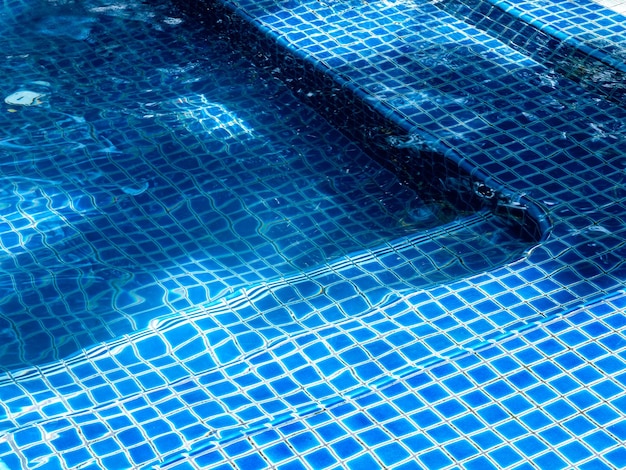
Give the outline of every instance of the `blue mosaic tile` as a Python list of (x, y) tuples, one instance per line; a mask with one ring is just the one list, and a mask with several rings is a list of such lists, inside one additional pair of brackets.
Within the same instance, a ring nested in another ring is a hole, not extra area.
[[(5, 266), (9, 285), (27, 286), (20, 296), (9, 289), (2, 303), (0, 337), (21, 347), (2, 349), (0, 462), (10, 468), (43, 461), (51, 468), (615, 467), (623, 458), (619, 418), (624, 413), (620, 89), (608, 93), (600, 88), (615, 78), (610, 61), (596, 69), (597, 53), (579, 62), (590, 69), (565, 73), (592, 94), (541, 64), (567, 68), (599, 33), (611, 38), (595, 50), (610, 58), (619, 45), (613, 34), (620, 18), (589, 4), (539, 7), (528, 1), (514, 6), (560, 30), (515, 29), (526, 18), (503, 2), (186, 2), (209, 12), (232, 43), (244, 40), (257, 55), (254, 69), (204, 81), (213, 65), (196, 39), (207, 33), (163, 6), (127, 5), (122, 12), (92, 5), (86, 11), (48, 4), (51, 16), (65, 14), (68, 28), (56, 30), (44, 14), (28, 23), (41, 58), (35, 70), (8, 56), (7, 71), (21, 68), (25, 77), (8, 85), (36, 88), (44, 98), (27, 108), (9, 101), (5, 109), (7, 134), (21, 136), (1, 142), (3, 176), (15, 182), (4, 200), (0, 243), (11, 256)], [(546, 41), (539, 54), (572, 35), (580, 44), (572, 60), (557, 53), (536, 62), (505, 43), (517, 45), (523, 35)], [(296, 117), (279, 106), (301, 107), (277, 77), (313, 108), (352, 110), (326, 118), (366, 150), (365, 153), (314, 114)], [(16, 1), (4, 6), (5, 42), (29, 47), (17, 36), (17, 21), (31, 7)], [(262, 83), (271, 113), (251, 108), (235, 91), (241, 82)], [(59, 158), (34, 160), (25, 174), (19, 164), (32, 147), (54, 145)], [(144, 42), (141, 60), (127, 60), (135, 26)], [(220, 50), (228, 64), (246, 62), (246, 53)], [(61, 70), (72, 70), (83, 82), (71, 89)], [(419, 187), (437, 204), (415, 205)], [(599, 70), (610, 73), (597, 87), (587, 79)], [(97, 112), (113, 95), (118, 107)], [(76, 171), (71, 179), (58, 186), (66, 168)], [(46, 82), (36, 75), (43, 69), (56, 80)], [(156, 87), (181, 81), (181, 88)]]

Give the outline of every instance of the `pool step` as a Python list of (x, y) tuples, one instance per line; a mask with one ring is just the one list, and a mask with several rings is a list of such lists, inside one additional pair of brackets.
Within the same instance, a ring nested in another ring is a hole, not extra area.
[[(3, 437), (19, 432), (20, 446), (27, 448), (40, 440), (38, 430), (54, 426), (60, 436), (86, 423), (103, 420), (110, 416), (131, 415), (145, 404), (154, 409), (173, 405), (193, 409), (199, 422), (184, 430), (187, 440), (187, 456), (282, 423), (313, 415), (321, 410), (341, 404), (348, 397), (356, 397), (372, 387), (384, 386), (397, 374), (404, 376), (409, 370), (460, 354), (504, 332), (505, 325), (495, 326), (469, 311), (456, 318), (448, 314), (452, 300), (439, 300), (443, 283), (466, 277), (465, 286), (472, 284), (471, 276), (518, 257), (525, 246), (510, 234), (502, 219), (489, 212), (481, 212), (413, 237), (406, 237), (288, 279), (245, 289), (215, 302), (153, 320), (148, 327), (91, 348), (58, 362), (0, 375), (0, 409)], [(159, 457), (140, 461), (148, 466), (181, 458), (181, 449), (161, 450)], [(176, 427), (176, 416), (163, 415), (150, 422), (163, 428)], [(522, 321), (511, 315), (509, 325), (513, 329), (541, 317), (540, 311)], [(88, 452), (94, 450), (88, 440), (89, 428), (75, 437)], [(108, 421), (114, 432), (122, 432), (127, 425), (125, 419)]]
[(549, 5), (532, 0), (512, 2), (507, 0), (443, 0), (433, 3), (437, 7), (470, 24), (503, 42), (523, 51), (537, 61), (580, 83), (588, 89), (600, 94), (622, 106), (626, 106), (626, 45), (624, 41), (626, 17), (591, 1), (560, 2)]
[[(227, 0), (175, 1), (189, 16), (224, 34), (260, 66), (267, 67), (290, 87), (300, 100), (312, 107), (371, 156), (399, 177), (402, 183), (436, 199), (445, 199), (458, 208), (469, 210), (488, 208), (518, 224), (520, 238), (538, 242), (550, 228), (543, 211), (523, 193), (511, 189), (456, 151), (453, 146), (460, 140), (472, 141), (485, 123), (481, 113), (500, 110), (497, 104), (482, 107), (471, 114), (464, 109), (466, 90), (438, 90), (448, 82), (444, 75), (452, 71), (458, 77), (457, 69), (465, 62), (476, 69), (478, 64), (499, 74), (510, 73), (505, 59), (496, 55), (482, 56), (492, 46), (490, 37), (485, 44), (464, 44), (474, 39), (475, 29), (457, 21), (458, 31), (440, 26), (454, 19), (431, 5), (406, 4), (399, 8), (394, 4), (370, 4), (366, 2), (331, 4), (314, 1), (294, 1), (278, 6), (274, 1), (233, 3)], [(431, 30), (432, 43), (423, 40), (423, 28)], [(464, 80), (463, 86), (470, 86), (472, 81)], [(453, 109), (440, 110), (442, 104)], [(483, 76), (470, 78), (484, 81)], [(533, 61), (523, 58), (531, 65), (536, 65)]]
[[(167, 266), (157, 266), (153, 273), (139, 272), (119, 281), (103, 278), (92, 281), (106, 301), (112, 295), (115, 302), (112, 307), (95, 310), (99, 297), (88, 298), (86, 306), (75, 305), (71, 318), (89, 318), (90, 328), (73, 328), (58, 325), (54, 331), (59, 340), (43, 341), (49, 331), (44, 328), (23, 332), (19, 317), (13, 317), (14, 324), (3, 322), (6, 337), (2, 348), (2, 369), (9, 370), (35, 363), (43, 363), (63, 357), (82, 347), (166, 320), (171, 312), (190, 309), (189, 305), (209, 306), (230, 299), (246, 299), (250, 292), (269, 292), (258, 305), (253, 304), (255, 314), (262, 311), (269, 318), (268, 341), (283, 321), (288, 325), (296, 318), (309, 328), (350, 315), (360, 315), (394, 295), (401, 292), (447, 284), (522, 258), (531, 245), (517, 237), (516, 226), (490, 212), (483, 211), (472, 215), (460, 216), (453, 222), (387, 242), (377, 247), (362, 250), (299, 273), (246, 283), (242, 279), (228, 288), (207, 276), (204, 287), (217, 293), (207, 301), (194, 298), (194, 293), (201, 285), (191, 284), (187, 291), (181, 285), (174, 291)], [(16, 279), (21, 282), (23, 296), (29, 298), (51, 290), (42, 279), (35, 284), (23, 276), (15, 275), (8, 280)], [(74, 273), (80, 280), (92, 275), (92, 267), (88, 263), (85, 268), (65, 269), (66, 277)], [(249, 320), (252, 328), (263, 328), (267, 321), (258, 316)], [(19, 303), (17, 297), (6, 295), (4, 308)], [(72, 281), (59, 276), (57, 283)]]

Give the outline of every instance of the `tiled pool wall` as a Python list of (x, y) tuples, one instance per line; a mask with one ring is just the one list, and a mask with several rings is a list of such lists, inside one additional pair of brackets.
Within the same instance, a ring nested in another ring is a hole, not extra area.
[(415, 189), (425, 197), (448, 201), (461, 210), (489, 209), (504, 217), (517, 227), (518, 237), (529, 242), (538, 241), (547, 234), (550, 224), (541, 208), (523, 196), (513, 194), (470, 162), (419, 129), (392, 106), (367, 94), (356, 84), (343, 78), (322, 61), (316, 60), (296, 48), (289, 47), (278, 37), (241, 16), (234, 5), (215, 2), (180, 1), (176, 4), (192, 18), (199, 18), (213, 30), (223, 33), (258, 65), (275, 67), (274, 74), (290, 87), (300, 100), (312, 107), (334, 126), (360, 145), (370, 156), (399, 176), (403, 183)]
[(586, 88), (624, 106), (626, 96), (626, 45), (624, 41), (625, 28), (622, 15), (590, 1), (548, 3), (531, 1), (515, 2), (492, 0), (443, 0), (434, 4), (458, 18), (470, 23), (479, 29), (520, 50), (563, 75), (582, 84)]
[[(524, 258), (483, 272), (411, 289), (383, 290), (386, 279), (402, 279), (402, 266), (347, 259), (327, 271), (321, 270), (154, 321), (146, 328), (96, 346), (56, 363), (9, 372), (0, 377), (3, 417), (0, 450), (1, 464), (8, 468), (260, 468), (548, 468), (615, 469), (626, 463), (626, 315), (625, 270), (626, 206), (626, 112), (620, 105), (619, 80), (614, 93), (603, 84), (597, 94), (585, 92), (586, 80), (571, 81), (433, 5), (410, 2), (304, 1), (182, 2), (191, 16), (223, 29), (271, 68), (310, 104), (323, 112), (329, 120), (400, 174), (408, 185), (431, 179), (435, 197), (446, 197), (456, 205), (491, 209), (519, 222), (520, 234), (534, 245)], [(389, 247), (390, 253), (409, 257), (412, 252)], [(363, 39), (340, 45), (342, 37)], [(430, 52), (446, 60), (431, 62)]]
[[(412, 163), (394, 166), (403, 174), (422, 173), (433, 179), (476, 177), (456, 188), (461, 198), (486, 203), (469, 189), (483, 182), (506, 195), (493, 207), (521, 207), (535, 222), (534, 238), (544, 237), (526, 261), (487, 274), (494, 284), (479, 277), (468, 282), (518, 319), (495, 327), (503, 336), (484, 335), (486, 349), (474, 342), (474, 354), (491, 356), (502, 365), (513, 358), (512, 369), (496, 367), (495, 377), (521, 378), (524, 370), (532, 370), (535, 378), (519, 382), (499, 395), (477, 388), (478, 402), (464, 401), (464, 405), (503, 410), (516, 416), (510, 420), (477, 412), (501, 431), (481, 434), (485, 439), (506, 440), (508, 445), (477, 444), (480, 427), (451, 426), (438, 437), (441, 447), (417, 451), (414, 464), (432, 468), (461, 466), (465, 468), (620, 468), (626, 458), (621, 442), (626, 436), (619, 421), (625, 415), (624, 262), (625, 207), (624, 168), (624, 18), (592, 3), (551, 5), (530, 2), (515, 5), (533, 14), (527, 16), (505, 3), (443, 1), (433, 5), (489, 34), (475, 39), (495, 49), (501, 48), (491, 37), (524, 54), (507, 53), (520, 66), (503, 72), (494, 80), (466, 66), (466, 77), (441, 67), (439, 77), (415, 66), (416, 81), (406, 76), (406, 57), (389, 51), (409, 45), (407, 55), (417, 52), (419, 41), (448, 41), (468, 44), (467, 37), (425, 28), (412, 39), (385, 47), (385, 39), (395, 41), (391, 17), (400, 24), (413, 14), (410, 4), (375, 2), (370, 10), (361, 2), (184, 2), (188, 10), (240, 40), (241, 45), (260, 44), (259, 56), (279, 68), (279, 72), (307, 102), (323, 113), (325, 100), (337, 100), (331, 110), (355, 109), (354, 115), (338, 111), (326, 117), (375, 155), (389, 140), (380, 135), (373, 138), (364, 129), (387, 129), (402, 142), (417, 139), (418, 155), (414, 148), (397, 158), (390, 149), (383, 155)], [(382, 98), (372, 91), (376, 80), (405, 94), (409, 83), (467, 97), (463, 89), (494, 106), (469, 105), (420, 103), (422, 109), (397, 99), (392, 90)], [(462, 319), (464, 310), (456, 310), (450, 299), (484, 314), (484, 306), (469, 299), (464, 282), (448, 285), (435, 296), (451, 318)], [(450, 387), (437, 396), (420, 392), (420, 372), (397, 385), (403, 398), (414, 393), (436, 407), (459, 392)], [(363, 46), (373, 53), (346, 52), (341, 40), (351, 23), (364, 25)], [(448, 136), (450, 127), (473, 121), (480, 114), (488, 124), (464, 133), (465, 141)], [(396, 411), (383, 412), (385, 399), (370, 396), (380, 424), (397, 416)], [(372, 450), (376, 460), (361, 459), (361, 463), (383, 466), (401, 461)], [(461, 368), (443, 381), (462, 381), (469, 376), (461, 370), (467, 358), (452, 362)], [(563, 345), (576, 357), (573, 372), (564, 368)], [(557, 24), (561, 30), (544, 26), (550, 12), (567, 21)], [(609, 322), (589, 328), (581, 319), (601, 322), (598, 311), (607, 311)], [(433, 436), (429, 420), (419, 423), (416, 435)], [(518, 339), (531, 347), (500, 355), (495, 350), (514, 348)], [(587, 354), (594, 349), (601, 361), (614, 362), (608, 370)], [(520, 408), (502, 405), (520, 393)], [(602, 395), (609, 407), (601, 410), (594, 404)], [(306, 463), (319, 462), (302, 452), (295, 452)], [(589, 91), (588, 99), (558, 101), (567, 96), (583, 96)], [(472, 85), (490, 80), (491, 92)], [(319, 441), (324, 440), (316, 430), (329, 425), (309, 426)], [(572, 344), (566, 338), (585, 337), (585, 343)], [(554, 376), (542, 374), (558, 363)], [(533, 412), (529, 411), (528, 397), (533, 396)], [(440, 415), (432, 422), (445, 427)], [(321, 92), (307, 97), (307, 88)], [(372, 58), (378, 49), (383, 60)], [(455, 441), (461, 431), (470, 433)], [(487, 386), (495, 391), (497, 381)], [(420, 159), (415, 171), (414, 156)], [(343, 66), (352, 60), (354, 68)]]
[[(597, 120), (602, 128), (621, 129), (623, 109), (607, 103), (621, 104), (623, 89), (622, 70), (615, 67), (623, 53), (621, 16), (604, 9), (598, 23), (614, 33), (608, 38), (584, 17), (568, 14), (568, 4), (552, 8), (574, 23), (572, 30), (590, 31), (592, 39), (602, 38), (610, 44), (589, 54), (593, 41), (574, 40), (570, 30), (555, 34), (501, 3), (475, 2), (437, 2), (425, 5), (455, 13), (453, 17), (442, 15), (441, 31), (418, 32), (400, 39), (395, 31), (419, 23), (420, 10), (413, 11), (417, 3), (381, 2), (368, 5), (361, 2), (219, 2), (202, 0), (177, 2), (183, 10), (227, 34), (245, 50), (251, 50), (261, 62), (274, 64), (282, 77), (303, 101), (307, 102), (379, 160), (401, 174), (407, 184), (423, 184), (463, 205), (488, 206), (520, 220), (524, 239), (544, 239), (555, 225), (558, 234), (532, 252), (548, 277), (571, 270), (574, 263), (554, 255), (578, 244), (566, 239), (587, 229), (617, 237), (608, 250), (621, 245), (618, 233), (603, 232), (602, 218), (570, 219), (554, 212), (560, 194), (579, 216), (575, 206), (604, 205), (603, 186), (615, 188), (615, 206), (621, 205), (622, 191), (606, 181), (621, 180), (622, 135), (605, 134), (606, 140), (588, 134), (589, 122)], [(477, 73), (467, 59), (467, 76), (463, 67), (422, 66), (409, 75), (412, 54), (419, 52), (420, 40), (428, 44), (445, 41), (445, 48), (458, 39), (458, 55), (472, 51), (467, 36), (445, 31), (445, 22), (457, 17), (465, 27), (470, 24), (490, 34), (475, 38), (475, 43), (496, 49), (513, 44), (510, 54), (518, 59), (517, 70), (494, 70), (500, 76), (492, 82), (488, 62), (486, 74)], [(621, 286), (622, 262), (613, 265), (619, 272), (602, 267), (591, 271), (601, 279), (596, 296)], [(564, 106), (547, 101), (561, 98), (558, 88), (563, 88), (563, 96), (584, 94), (589, 87), (608, 102), (591, 97), (588, 101)], [(340, 37), (351, 28), (351, 22), (370, 31), (359, 46), (342, 46)], [(413, 104), (400, 95), (421, 88), (438, 90), (429, 103)], [(581, 185), (580, 175), (588, 170), (585, 195), (566, 194), (570, 184)], [(538, 19), (544, 11), (530, 1), (528, 7)], [(474, 92), (478, 102), (463, 107), (462, 101)], [(385, 88), (398, 91), (376, 93), (376, 80)], [(459, 101), (440, 104), (441, 93)], [(599, 6), (586, 2), (582, 7), (593, 13)], [(481, 81), (490, 83), (491, 91), (473, 85)], [(575, 62), (584, 70), (570, 77)], [(554, 303), (558, 310), (566, 304), (563, 297)], [(390, 136), (401, 145), (390, 146)], [(560, 79), (560, 72), (575, 80)], [(610, 225), (620, 227), (621, 222), (611, 221)], [(570, 299), (577, 303), (580, 299), (576, 294)], [(526, 54), (516, 56), (516, 48)]]

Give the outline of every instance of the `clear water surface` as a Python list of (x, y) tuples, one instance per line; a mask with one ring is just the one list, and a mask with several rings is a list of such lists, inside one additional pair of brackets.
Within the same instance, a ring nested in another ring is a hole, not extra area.
[[(0, 152), (0, 367), (5, 370), (55, 359), (98, 342), (142, 328), (153, 318), (237, 292), (240, 288), (287, 277), (419, 232), (454, 222), (463, 216), (444, 204), (423, 199), (308, 108), (267, 70), (253, 66), (225, 41), (181, 20), (164, 5), (148, 7), (140, 3), (39, 2), (3, 12), (0, 38), (2, 86)], [(524, 247), (502, 228), (491, 228), (481, 249), (509, 246), (490, 260), (504, 260)], [(461, 255), (453, 249), (440, 260), (430, 260), (426, 269), (436, 271), (436, 261), (447, 265)]]

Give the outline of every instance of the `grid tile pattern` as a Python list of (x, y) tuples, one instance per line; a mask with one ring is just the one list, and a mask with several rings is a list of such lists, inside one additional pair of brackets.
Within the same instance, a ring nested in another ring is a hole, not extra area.
[(626, 48), (623, 11), (618, 8), (607, 9), (600, 6), (601, 2), (580, 1), (570, 2), (521, 2), (469, 0), (445, 0), (435, 4), (458, 18), (471, 23), (488, 34), (516, 48), (520, 48), (528, 55), (611, 100), (624, 104), (625, 94), (624, 84)]
[(595, 0), (594, 4), (596, 3), (623, 15), (626, 15), (626, 5), (624, 1), (618, 0)]
[[(144, 36), (157, 26), (173, 31), (147, 37), (138, 52), (129, 49), (135, 29), (123, 34), (125, 18), (103, 14), (98, 23), (102, 31), (79, 15), (69, 16), (68, 38), (48, 29), (48, 23), (35, 24), (33, 45), (21, 38), (21, 25), (5, 36), (6, 45), (35, 58), (19, 66), (34, 74), (40, 64), (33, 50), (54, 54), (65, 43), (64, 63), (46, 57), (41, 79), (62, 75), (55, 83), (33, 79), (10, 87), (29, 87), (46, 96), (40, 106), (7, 107), (3, 175), (13, 185), (6, 189), (0, 241), (8, 256), (3, 260), (5, 294), (1, 302), (8, 318), (0, 326), (6, 339), (1, 366), (4, 370), (63, 357), (81, 348), (146, 326), (152, 319), (232, 294), (242, 289), (288, 277), (355, 253), (381, 258), (378, 268), (398, 269), (398, 288), (457, 278), (518, 257), (527, 246), (501, 219), (457, 210), (446, 202), (422, 197), (311, 112), (303, 108), (268, 72), (257, 78), (244, 69), (245, 63), (220, 41), (205, 53), (223, 57), (211, 65), (221, 71), (207, 77), (203, 71), (211, 57), (199, 57), (186, 51), (192, 42), (171, 43), (179, 25), (168, 25), (165, 12), (160, 19), (137, 28)], [(363, 273), (363, 292), (391, 283)], [(164, 50), (152, 60), (134, 61), (135, 55), (147, 50)], [(473, 254), (455, 249), (460, 237), (466, 238), (464, 250), (473, 243)], [(87, 45), (71, 36), (81, 36), (84, 27), (91, 27)], [(418, 260), (414, 253), (426, 244), (430, 246)], [(44, 155), (38, 151), (42, 134), (46, 139)], [(481, 233), (494, 231), (493, 243)], [(230, 71), (230, 63), (239, 61), (242, 66)], [(6, 75), (18, 63), (6, 64)], [(438, 270), (437, 264), (451, 266), (447, 271)], [(469, 254), (466, 265), (453, 270)]]
[[(624, 332), (625, 318), (622, 312), (626, 298), (620, 295), (593, 306), (529, 326), (522, 332), (456, 357), (453, 361), (441, 360), (427, 367), (417, 369), (388, 383), (369, 388), (366, 393), (329, 407), (323, 412), (302, 420), (255, 433), (249, 441), (257, 446), (247, 446), (248, 455), (261, 455), (265, 466), (285, 464), (295, 459), (317, 468), (340, 464), (351, 468), (364, 463), (387, 467), (418, 462), (424, 468), (453, 468), (459, 465), (469, 468), (506, 468), (526, 462), (533, 465), (619, 467), (623, 454), (621, 425), (626, 397), (623, 374)], [(191, 468), (198, 468), (206, 462), (226, 459), (230, 449), (239, 446), (230, 444), (208, 448), (191, 459)], [(185, 468), (182, 464), (170, 468)]]
[[(9, 91), (30, 89), (44, 100), (19, 108), (8, 103), (1, 171), (12, 187), (4, 201), (2, 241), (8, 279), (0, 333), (6, 339), (0, 381), (0, 463), (9, 468), (359, 468), (509, 468), (534, 467), (617, 468), (624, 460), (626, 397), (626, 295), (624, 291), (624, 145), (626, 112), (611, 95), (593, 93), (435, 5), (415, 2), (264, 1), (188, 1), (184, 7), (206, 23), (197, 27), (166, 8), (129, 3), (124, 10), (93, 3), (78, 16), (64, 2), (54, 2), (67, 27), (59, 31), (44, 14), (31, 23), (36, 43), (18, 42), (17, 27), (30, 7), (16, 2), (4, 17), (7, 43), (23, 45), (6, 66), (25, 70)], [(224, 38), (247, 46), (237, 53), (219, 42)], [(209, 28), (211, 46), (198, 44)], [(300, 102), (317, 109), (338, 131)], [(52, 81), (41, 80), (42, 65)], [(279, 76), (300, 100), (275, 79)]]

